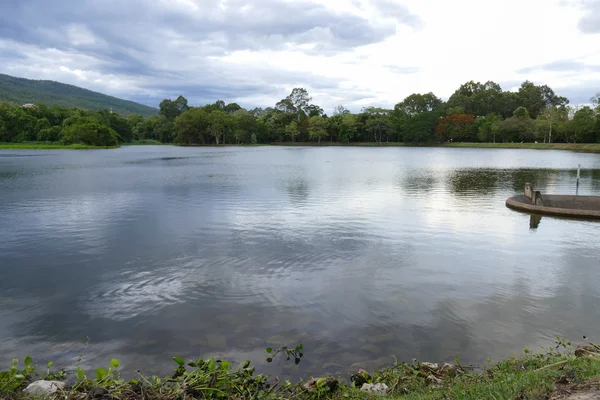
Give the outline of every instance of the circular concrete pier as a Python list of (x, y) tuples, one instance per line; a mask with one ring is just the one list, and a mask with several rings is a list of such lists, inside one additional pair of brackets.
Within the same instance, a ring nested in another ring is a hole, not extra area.
[(506, 200), (506, 206), (512, 209), (527, 212), (571, 218), (600, 219), (600, 196), (583, 196), (561, 195), (545, 195), (541, 196), (541, 201), (537, 201), (537, 204), (532, 204), (531, 198), (529, 198), (524, 195), (517, 195)]

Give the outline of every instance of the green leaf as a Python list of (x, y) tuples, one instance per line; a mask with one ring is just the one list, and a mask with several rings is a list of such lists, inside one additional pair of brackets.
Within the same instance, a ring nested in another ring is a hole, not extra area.
[(24, 360), (24, 364), (27, 366), (31, 364), (32, 362), (32, 358), (29, 356), (27, 356)]
[(120, 362), (116, 359), (114, 358), (110, 360), (110, 366), (116, 368), (118, 368), (120, 366)]
[(250, 361), (248, 360), (246, 360), (243, 365), (242, 368), (248, 368), (250, 365)]
[(193, 368), (199, 367), (198, 366), (198, 364), (197, 363), (192, 361), (193, 362), (189, 362), (188, 365), (189, 366)]
[(221, 362), (220, 366), (221, 366), (222, 369), (226, 371), (228, 370), (230, 365), (231, 365), (231, 362), (227, 362), (225, 361), (226, 362)]
[(102, 368), (98, 368), (100, 369), (96, 369), (95, 374), (96, 372), (96, 377), (97, 381), (101, 381), (107, 376), (107, 372), (106, 369)]
[(184, 366), (185, 362), (186, 361), (182, 358), (178, 357), (173, 357), (173, 360), (180, 366)]
[(269, 358), (266, 359), (267, 362), (270, 363), (274, 360), (273, 359), (269, 357)]
[(53, 362), (48, 362), (47, 367), (48, 365), (48, 369), (49, 368), (53, 366)]
[(26, 378), (21, 374), (16, 374), (18, 375), (14, 375), (14, 379), (17, 380), (23, 380)]
[(86, 377), (85, 378), (85, 373), (84, 369), (78, 366), (77, 369), (77, 375), (78, 381), (84, 381)]
[(270, 348), (266, 348), (266, 352), (268, 353), (272, 353), (273, 349), (269, 347)]
[(214, 359), (210, 359), (209, 363), (208, 364), (208, 370), (212, 372), (213, 371), (215, 370), (215, 363)]
[(298, 350), (303, 350), (303, 344), (299, 344), (298, 348), (300, 349)]

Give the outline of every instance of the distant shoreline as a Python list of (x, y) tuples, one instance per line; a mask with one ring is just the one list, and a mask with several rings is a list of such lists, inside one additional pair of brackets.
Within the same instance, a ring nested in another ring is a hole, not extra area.
[(235, 146), (248, 147), (277, 146), (296, 147), (416, 147), (449, 148), (472, 148), (495, 149), (525, 149), (548, 150), (563, 150), (596, 153), (600, 153), (600, 143), (587, 144), (569, 143), (480, 143), (474, 142), (456, 143), (417, 143), (395, 142), (385, 142), (381, 143), (371, 142), (353, 142), (349, 143), (329, 142), (318, 143), (308, 142), (275, 142), (270, 144), (224, 144), (217, 145), (213, 144), (199, 145), (178, 145), (182, 147), (237, 147)]
[(34, 142), (28, 142), (26, 143), (0, 143), (0, 149), (28, 150), (76, 150), (99, 149), (115, 149), (119, 146), (95, 146), (83, 144), (77, 144), (65, 145), (56, 143)]
[[(562, 150), (595, 153), (600, 153), (600, 143), (587, 144), (569, 143), (474, 143), (469, 142), (461, 143), (421, 143), (387, 142), (380, 143), (368, 142), (353, 142), (349, 143), (329, 142), (318, 143), (308, 142), (277, 142), (268, 144), (222, 144), (218, 145), (214, 144), (196, 145), (174, 145), (182, 147), (253, 147), (274, 146), (297, 147), (421, 147), (444, 148), (470, 148), (493, 149), (524, 149), (547, 150)], [(64, 145), (56, 143), (32, 142), (25, 143), (0, 143), (0, 149), (48, 150), (65, 149), (79, 150), (82, 149), (114, 149), (118, 147), (95, 146), (80, 144)], [(147, 143), (123, 143), (118, 146), (173, 146), (173, 143), (161, 143), (156, 141)]]

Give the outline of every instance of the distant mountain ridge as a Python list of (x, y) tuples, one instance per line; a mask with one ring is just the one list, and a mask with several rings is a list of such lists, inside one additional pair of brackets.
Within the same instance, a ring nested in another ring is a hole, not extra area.
[(68, 108), (79, 108), (93, 110), (111, 109), (115, 112), (123, 116), (138, 114), (148, 117), (158, 113), (158, 109), (127, 100), (121, 99), (68, 84), (46, 80), (33, 80), (0, 74), (0, 102), (5, 101), (20, 104), (45, 104), (49, 106), (60, 106)]

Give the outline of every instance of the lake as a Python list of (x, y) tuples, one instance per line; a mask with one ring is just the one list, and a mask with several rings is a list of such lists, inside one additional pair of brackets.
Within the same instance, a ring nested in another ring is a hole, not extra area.
[[(530, 182), (544, 193), (574, 194), (577, 164), (582, 166), (581, 194), (600, 195), (600, 155), (560, 151), (439, 148), (273, 147), (194, 148), (139, 146), (108, 150), (76, 151), (0, 151), (0, 366), (8, 365), (11, 358), (31, 355), (39, 362), (54, 361), (57, 365), (72, 368), (81, 356), (83, 367), (106, 367), (110, 358), (117, 357), (128, 372), (167, 374), (173, 367), (172, 357), (217, 356), (235, 361), (252, 360), (259, 371), (294, 377), (349, 371), (359, 365), (369, 368), (388, 366), (397, 360), (452, 361), (456, 355), (464, 362), (479, 363), (520, 353), (524, 347), (536, 350), (553, 343), (557, 336), (578, 341), (584, 334), (599, 341), (600, 301), (600, 223), (544, 217), (540, 220), (506, 208), (504, 202)], [(304, 344), (304, 358), (298, 366), (279, 360), (267, 365), (265, 347)]]

